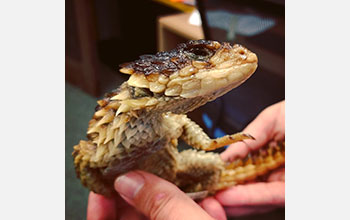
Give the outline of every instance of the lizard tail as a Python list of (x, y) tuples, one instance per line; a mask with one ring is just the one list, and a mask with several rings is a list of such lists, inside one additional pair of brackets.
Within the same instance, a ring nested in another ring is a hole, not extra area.
[(95, 155), (97, 146), (93, 143), (91, 141), (87, 141), (81, 140), (79, 144), (74, 146), (74, 150), (72, 154), (74, 160), (75, 170), (78, 178), (81, 180), (82, 184), (94, 192), (100, 194), (107, 196), (110, 196), (116, 193), (113, 189), (113, 181), (105, 181), (100, 171), (101, 168), (96, 166), (91, 162), (91, 158)]
[(244, 159), (238, 159), (233, 162), (226, 165), (225, 170), (222, 171), (219, 182), (215, 187), (215, 191), (239, 184), (240, 184), (254, 180), (259, 177), (263, 176), (267, 174), (271, 171), (285, 164), (285, 145), (284, 141), (273, 145), (271, 144), (264, 148), (250, 154)]

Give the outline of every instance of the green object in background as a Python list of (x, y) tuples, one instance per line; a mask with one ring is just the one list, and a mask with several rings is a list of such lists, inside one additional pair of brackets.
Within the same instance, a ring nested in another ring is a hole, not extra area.
[(65, 85), (65, 219), (73, 220), (86, 219), (86, 212), (89, 190), (84, 187), (76, 176), (74, 168), (72, 153), (74, 145), (78, 144), (81, 139), (86, 139), (86, 132), (90, 118), (91, 120), (96, 104), (97, 98), (90, 96), (79, 89), (67, 83)]

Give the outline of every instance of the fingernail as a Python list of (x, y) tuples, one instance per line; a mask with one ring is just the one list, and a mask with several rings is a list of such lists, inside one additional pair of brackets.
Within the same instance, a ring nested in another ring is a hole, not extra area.
[(127, 198), (132, 200), (143, 186), (145, 182), (144, 177), (136, 172), (130, 172), (125, 175), (119, 176), (115, 181), (114, 186), (116, 191)]

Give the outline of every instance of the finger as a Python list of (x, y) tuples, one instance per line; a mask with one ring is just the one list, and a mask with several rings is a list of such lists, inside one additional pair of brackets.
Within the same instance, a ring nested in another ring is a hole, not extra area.
[(129, 203), (125, 202), (125, 198), (124, 200), (121, 196), (118, 196), (117, 201), (117, 215), (119, 220), (147, 220), (147, 218), (134, 207)]
[(224, 208), (221, 205), (216, 199), (212, 197), (207, 197), (209, 198), (204, 199), (200, 204), (203, 209), (211, 216), (215, 219), (220, 220), (227, 220)]
[(119, 218), (119, 220), (146, 220), (146, 217), (144, 216), (133, 207), (129, 206), (124, 209), (119, 209), (120, 213)]
[(277, 170), (270, 174), (267, 180), (269, 182), (280, 181), (284, 182), (285, 180), (285, 168), (284, 167)]
[[(244, 142), (239, 142), (231, 145), (221, 154), (221, 158), (225, 161), (232, 161), (236, 158), (242, 158), (246, 156), (249, 151), (257, 149), (267, 144), (267, 142), (275, 138), (283, 139), (284, 133), (284, 102), (280, 102), (269, 107), (262, 111), (242, 132), (252, 135), (256, 140), (244, 140)], [(278, 128), (276, 127), (278, 124)]]
[(87, 220), (99, 220), (116, 219), (117, 215), (116, 208), (116, 201), (113, 199), (105, 197), (101, 195), (90, 192), (88, 200), (87, 216)]
[(236, 158), (239, 157), (241, 158), (246, 156), (250, 150), (254, 150), (257, 149), (262, 146), (265, 145), (270, 138), (270, 134), (272, 129), (272, 123), (268, 120), (271, 120), (265, 115), (269, 114), (264, 111), (256, 117), (242, 132), (247, 133), (251, 135), (256, 139), (254, 140), (245, 140), (244, 142), (240, 142), (230, 145), (229, 148), (222, 153), (221, 156), (224, 161), (231, 160), (231, 161)]
[(285, 201), (285, 182), (271, 182), (269, 183), (255, 183), (244, 185), (237, 186), (229, 188), (216, 194), (215, 198), (224, 206), (241, 206), (264, 205), (284, 205)]
[(205, 211), (184, 193), (174, 185), (152, 174), (141, 171), (136, 171), (134, 172), (130, 172), (125, 175), (118, 177), (115, 182), (115, 189), (120, 193), (122, 197), (127, 199), (129, 203), (133, 205), (145, 215), (151, 219), (159, 220), (168, 219), (199, 219), (201, 220), (212, 219)]
[(243, 158), (247, 156), (249, 152), (251, 147), (250, 147), (243, 141), (244, 142), (239, 142), (231, 145), (223, 152), (220, 155), (221, 159), (224, 161), (234, 161), (234, 159), (239, 158)]
[(269, 212), (279, 207), (277, 206), (244, 206), (240, 207), (225, 207), (225, 210), (228, 216), (232, 216), (237, 217), (246, 215), (259, 214)]

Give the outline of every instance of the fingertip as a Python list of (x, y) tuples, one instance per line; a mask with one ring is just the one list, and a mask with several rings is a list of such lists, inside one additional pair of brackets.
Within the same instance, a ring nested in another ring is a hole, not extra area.
[(145, 179), (144, 174), (141, 173), (136, 171), (132, 171), (130, 172), (120, 176), (115, 180), (114, 185), (115, 190), (125, 199), (125, 198), (129, 199), (126, 201), (133, 201), (135, 197), (138, 193), (144, 186), (145, 182)]
[(201, 207), (211, 216), (215, 219), (222, 220), (227, 220), (227, 219), (224, 208), (221, 205), (217, 200), (212, 197), (208, 197), (210, 198), (207, 198), (200, 203)]
[(227, 161), (232, 161), (237, 158), (242, 158), (246, 156), (248, 154), (249, 150), (248, 146), (243, 142), (239, 142), (231, 145), (220, 155), (222, 160)]
[(95, 210), (103, 209), (107, 208), (114, 207), (115, 203), (115, 200), (111, 198), (106, 197), (102, 195), (94, 193), (95, 192), (90, 192), (88, 200), (88, 208), (91, 208)]
[(115, 219), (117, 216), (116, 209), (115, 211), (115, 206), (116, 204), (114, 199), (112, 198), (108, 198), (104, 196), (97, 194), (93, 192), (90, 192), (88, 200), (87, 217), (88, 220), (102, 219)]
[(242, 205), (247, 203), (247, 198), (251, 198), (249, 197), (251, 196), (247, 195), (247, 186), (242, 186), (238, 185), (240, 186), (236, 186), (228, 188), (225, 190), (218, 192), (215, 196), (216, 199), (224, 206), (235, 206)]

